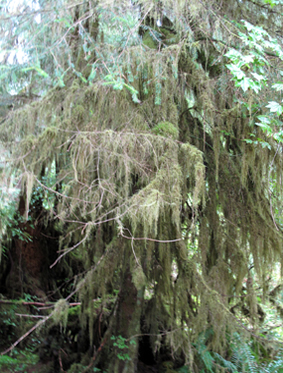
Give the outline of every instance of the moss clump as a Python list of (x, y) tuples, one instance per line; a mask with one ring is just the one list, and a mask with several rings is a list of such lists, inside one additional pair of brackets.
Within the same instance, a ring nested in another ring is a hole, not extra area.
[(175, 140), (178, 139), (179, 135), (179, 131), (177, 127), (173, 124), (169, 122), (166, 121), (158, 123), (155, 127), (152, 128), (152, 132), (157, 135), (162, 135), (160, 136), (168, 137)]
[(79, 316), (81, 307), (81, 305), (76, 305), (78, 306), (71, 307), (69, 308), (68, 313), (69, 317), (75, 316)]
[(152, 49), (157, 49), (158, 44), (156, 40), (153, 39), (152, 33), (148, 30), (144, 33), (143, 38), (143, 44), (148, 47)]
[(139, 266), (137, 266), (133, 272), (132, 279), (133, 282), (135, 286), (138, 290), (142, 289), (146, 284), (146, 277), (141, 267)]
[(85, 107), (82, 105), (78, 105), (73, 109), (72, 116), (73, 120), (75, 121), (79, 121), (84, 119), (86, 110), (85, 111)]
[(71, 368), (68, 371), (68, 373), (80, 373), (84, 371), (86, 367), (81, 364), (75, 363), (76, 364), (72, 364)]
[(53, 314), (53, 319), (55, 324), (62, 324), (64, 328), (65, 329), (67, 325), (68, 317), (68, 311), (69, 307), (68, 304), (65, 299), (59, 299), (55, 305), (55, 306)]

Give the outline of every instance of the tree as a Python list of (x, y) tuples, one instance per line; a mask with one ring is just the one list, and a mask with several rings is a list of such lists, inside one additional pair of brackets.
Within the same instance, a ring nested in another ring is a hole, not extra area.
[[(2, 94), (3, 111), (0, 131), (1, 145), (7, 153), (11, 173), (21, 178), (20, 208), (21, 228), (35, 236), (27, 219), (31, 215), (37, 224), (41, 213), (45, 218), (45, 224), (56, 237), (60, 235), (59, 255), (52, 268), (68, 267), (82, 272), (76, 291), (82, 300), (80, 324), (89, 328), (89, 345), (97, 349), (91, 361), (109, 372), (134, 372), (137, 368), (139, 347), (147, 334), (153, 360), (175, 358), (192, 371), (220, 369), (217, 360), (205, 359), (206, 348), (227, 358), (225, 353), (235, 331), (249, 331), (256, 338), (263, 312), (256, 298), (255, 280), (265, 296), (269, 293), (268, 277), (274, 263), (281, 262), (282, 229), (273, 206), (281, 201), (281, 139), (275, 136), (281, 124), (279, 117), (274, 128), (270, 118), (270, 133), (256, 124), (260, 115), (269, 116), (266, 104), (278, 94), (270, 89), (270, 82), (277, 83), (282, 61), (280, 27), (282, 23), (281, 1), (228, 1), (220, 5), (215, 1), (167, 1), (162, 2), (147, 1), (133, 2), (56, 2), (23, 3), (15, 10), (10, 3), (2, 12), (2, 66), (4, 83)], [(101, 309), (97, 317), (93, 298), (101, 299)], [(67, 301), (75, 295), (66, 286)], [(104, 330), (94, 334), (102, 319)]]

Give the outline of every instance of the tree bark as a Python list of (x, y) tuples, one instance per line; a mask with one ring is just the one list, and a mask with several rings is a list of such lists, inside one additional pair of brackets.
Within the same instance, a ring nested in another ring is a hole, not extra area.
[[(118, 373), (133, 373), (137, 371), (138, 353), (138, 335), (140, 335), (140, 321), (144, 297), (144, 286), (141, 286), (138, 290), (133, 281), (130, 265), (130, 263), (126, 263), (120, 290), (117, 310), (113, 317), (115, 318), (111, 340), (109, 345), (111, 350), (109, 358), (109, 364), (107, 368), (109, 372)], [(125, 346), (124, 348), (118, 347), (121, 341)], [(130, 255), (125, 257), (130, 257)]]

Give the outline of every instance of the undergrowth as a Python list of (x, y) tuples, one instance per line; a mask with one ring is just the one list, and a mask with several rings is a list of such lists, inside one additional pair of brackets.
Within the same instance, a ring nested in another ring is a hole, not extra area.
[(252, 340), (248, 342), (241, 339), (241, 336), (237, 333), (233, 334), (229, 348), (231, 348), (226, 358), (215, 352), (208, 351), (207, 341), (211, 333), (207, 332), (201, 334), (197, 342), (194, 346), (196, 350), (198, 359), (201, 367), (200, 373), (205, 373), (209, 372), (214, 373), (222, 372), (237, 373), (283, 373), (283, 350), (279, 348), (275, 357), (271, 359), (264, 357), (265, 348), (262, 345), (259, 349)]

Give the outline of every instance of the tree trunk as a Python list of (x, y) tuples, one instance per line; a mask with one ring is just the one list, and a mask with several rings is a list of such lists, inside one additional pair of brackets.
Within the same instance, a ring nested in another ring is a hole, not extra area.
[[(121, 282), (121, 289), (119, 295), (117, 311), (113, 316), (115, 319), (110, 342), (110, 351), (112, 345), (112, 350), (109, 357), (109, 364), (107, 368), (109, 372), (116, 373), (133, 373), (137, 371), (138, 353), (138, 335), (140, 335), (140, 321), (144, 297), (144, 287), (143, 285), (138, 289), (133, 281), (130, 265), (130, 263), (126, 263), (123, 278)], [(131, 256), (124, 256), (128, 258)]]

